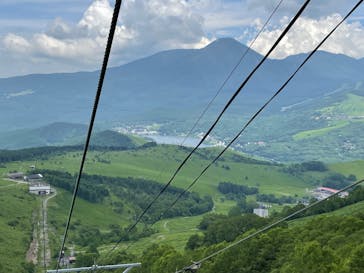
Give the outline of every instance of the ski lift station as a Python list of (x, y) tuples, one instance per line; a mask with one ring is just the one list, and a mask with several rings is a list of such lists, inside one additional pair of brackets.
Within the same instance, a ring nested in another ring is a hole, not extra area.
[(51, 193), (51, 188), (49, 184), (41, 183), (32, 183), (30, 184), (29, 185), (29, 193), (39, 195), (47, 195)]

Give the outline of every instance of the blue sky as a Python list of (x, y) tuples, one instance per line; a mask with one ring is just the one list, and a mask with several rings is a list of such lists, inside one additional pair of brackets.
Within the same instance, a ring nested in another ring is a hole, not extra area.
[[(114, 2), (105, 0), (23, 0), (19, 1), (3, 0), (0, 3), (0, 77), (36, 73), (63, 72), (98, 69), (106, 40), (108, 26)], [(111, 61), (111, 65), (118, 65), (164, 50), (176, 48), (201, 48), (219, 37), (232, 37), (243, 43), (249, 43), (278, 2), (279, 0), (160, 0), (125, 0), (123, 4)], [(302, 18), (288, 36), (287, 40), (278, 48), (272, 57), (283, 58), (290, 55), (309, 51), (315, 44), (346, 12), (357, 1), (345, 0), (314, 0), (310, 5)], [(357, 58), (364, 58), (364, 8), (362, 5), (353, 16), (323, 48), (334, 53), (342, 53)], [(263, 54), (278, 35), (290, 18), (304, 1), (294, 0), (284, 0), (268, 26), (252, 48)], [(305, 42), (300, 41), (305, 36)]]

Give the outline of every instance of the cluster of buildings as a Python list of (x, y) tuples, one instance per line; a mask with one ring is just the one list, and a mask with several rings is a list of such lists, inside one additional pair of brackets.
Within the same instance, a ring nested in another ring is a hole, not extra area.
[[(335, 189), (327, 187), (317, 187), (317, 188), (311, 191), (310, 191), (313, 197), (318, 200), (322, 200), (327, 198), (334, 194), (338, 193), (340, 191)], [(268, 211), (269, 206), (265, 204), (261, 203), (259, 203), (259, 207), (254, 209), (253, 213), (261, 217), (265, 218), (269, 216)], [(341, 192), (337, 195), (341, 198), (346, 198), (349, 194), (348, 192), (344, 191), (345, 192)], [(307, 199), (306, 201), (302, 202), (306, 207), (309, 203)]]
[[(312, 195), (318, 200), (321, 200), (327, 198), (333, 194), (340, 192), (338, 190), (326, 187), (318, 187), (312, 191)], [(338, 194), (338, 196), (342, 198), (346, 197), (350, 194), (349, 193), (345, 191)]]
[(43, 179), (43, 175), (39, 173), (37, 174), (33, 174), (25, 175), (24, 173), (20, 172), (11, 172), (13, 173), (8, 173), (7, 176), (8, 178), (14, 180), (27, 182), (29, 186), (29, 193), (39, 195), (47, 195), (52, 193), (52, 191), (50, 185), (44, 182)]

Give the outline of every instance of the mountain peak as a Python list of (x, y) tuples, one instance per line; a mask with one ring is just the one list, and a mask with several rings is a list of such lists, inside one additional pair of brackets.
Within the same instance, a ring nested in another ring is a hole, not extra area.
[(225, 48), (223, 49), (230, 48), (238, 48), (240, 49), (245, 48), (247, 47), (238, 41), (232, 38), (219, 38), (212, 42), (204, 48)]
[[(214, 41), (201, 50), (203, 50), (209, 52), (213, 51), (215, 55), (226, 56), (226, 54), (229, 54), (236, 57), (239, 56), (245, 52), (248, 48), (247, 46), (232, 38), (221, 38)], [(251, 59), (252, 56), (254, 60), (255, 59), (261, 55), (253, 50), (250, 50), (249, 54)]]

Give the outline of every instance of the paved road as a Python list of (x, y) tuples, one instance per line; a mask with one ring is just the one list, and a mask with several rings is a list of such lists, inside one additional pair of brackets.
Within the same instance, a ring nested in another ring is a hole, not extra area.
[(56, 190), (52, 195), (46, 197), (42, 202), (41, 209), (42, 221), (41, 225), (43, 226), (41, 228), (40, 239), (43, 243), (42, 248), (43, 250), (41, 254), (41, 259), (43, 262), (44, 269), (45, 268), (50, 265), (51, 259), (51, 254), (49, 244), (48, 230), (47, 215), (47, 209), (48, 201), (52, 198), (54, 198), (57, 194)]
[[(49, 246), (48, 228), (47, 219), (47, 209), (48, 201), (56, 196), (57, 192), (56, 193), (55, 189), (53, 194), (46, 197), (42, 200), (40, 211), (40, 215), (42, 215), (39, 232), (39, 236), (37, 236), (37, 229), (34, 229), (33, 240), (27, 253), (27, 260), (37, 264), (37, 255), (40, 262), (41, 260), (45, 269), (50, 264), (51, 260), (51, 254)], [(3, 179), (5, 180), (17, 183), (15, 184), (7, 185), (1, 187), (7, 187), (14, 186), (20, 184), (29, 184), (28, 182), (20, 180), (16, 180), (7, 178)], [(41, 247), (42, 251), (39, 258), (38, 249), (41, 242), (43, 247)]]
[(22, 180), (18, 180), (7, 178), (2, 179), (4, 180), (14, 182), (18, 184), (28, 184), (30, 183)]

